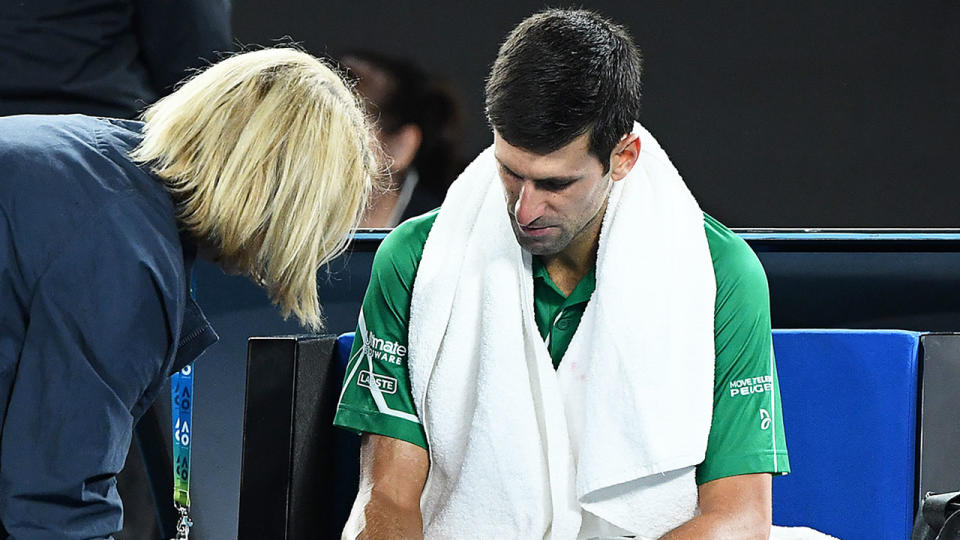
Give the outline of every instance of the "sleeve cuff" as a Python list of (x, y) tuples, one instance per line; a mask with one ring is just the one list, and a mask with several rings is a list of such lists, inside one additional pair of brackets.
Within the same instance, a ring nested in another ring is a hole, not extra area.
[(385, 436), (405, 441), (427, 449), (427, 443), (421, 425), (401, 418), (397, 418), (377, 412), (355, 409), (341, 404), (336, 413), (333, 423), (336, 426), (359, 434), (368, 433)]
[(745, 474), (770, 473), (776, 476), (790, 474), (790, 466), (787, 452), (778, 452), (768, 451), (746, 455), (732, 456), (720, 459), (714, 457), (708, 462), (706, 461), (697, 466), (696, 475), (696, 483), (700, 485), (721, 478)]

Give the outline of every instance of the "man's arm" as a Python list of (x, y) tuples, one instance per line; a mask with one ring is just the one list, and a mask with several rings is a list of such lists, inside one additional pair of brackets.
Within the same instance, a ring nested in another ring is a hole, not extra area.
[(420, 499), (425, 483), (429, 466), (428, 453), (424, 448), (402, 440), (373, 434), (363, 434), (360, 458), (361, 471), (358, 495), (341, 537), (366, 539), (381, 538), (422, 538), (422, 520), (420, 510)]
[(661, 540), (675, 540), (696, 539), (703, 540), (727, 538), (750, 539), (767, 539), (770, 533), (772, 517), (771, 475), (766, 473), (757, 473), (720, 478), (706, 483), (699, 487), (699, 503), (702, 514), (664, 536)]
[[(424, 244), (438, 213), (433, 212), (407, 221), (392, 231), (381, 244), (374, 259), (370, 280), (364, 299), (359, 323), (334, 421), (335, 425), (364, 434), (361, 450), (361, 477), (357, 498), (343, 533), (342, 538), (422, 538), (420, 499), (426, 481), (429, 461), (426, 439), (415, 409), (407, 365), (407, 324), (414, 280)], [(373, 399), (369, 379), (376, 377), (391, 382), (393, 391), (382, 395), (382, 400)]]

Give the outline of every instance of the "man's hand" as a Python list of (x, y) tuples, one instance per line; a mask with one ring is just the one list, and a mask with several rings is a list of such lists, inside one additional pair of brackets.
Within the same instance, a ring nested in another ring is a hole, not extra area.
[(761, 473), (720, 478), (699, 486), (699, 503), (702, 514), (664, 536), (661, 540), (706, 539), (769, 539), (772, 517), (771, 474)]
[(361, 470), (358, 495), (342, 535), (344, 539), (403, 538), (422, 538), (422, 519), (420, 511), (420, 499), (425, 483), (429, 466), (429, 456), (424, 448), (398, 439), (366, 433), (362, 439), (360, 459)]

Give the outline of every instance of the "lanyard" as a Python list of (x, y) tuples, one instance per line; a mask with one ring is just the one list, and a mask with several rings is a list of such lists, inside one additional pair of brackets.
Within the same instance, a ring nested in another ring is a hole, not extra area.
[[(176, 540), (187, 540), (190, 528), (193, 524), (188, 515), (190, 504), (189, 490), (192, 434), (192, 417), (194, 386), (194, 367), (192, 363), (187, 365), (171, 376), (171, 411), (173, 438), (173, 472), (174, 480), (173, 493), (174, 505), (179, 515), (176, 527)], [(195, 298), (196, 282), (195, 277), (189, 269), (189, 298)]]
[(188, 515), (190, 503), (189, 493), (191, 449), (191, 436), (193, 395), (194, 367), (191, 363), (171, 377), (171, 395), (173, 430), (173, 462), (174, 484), (174, 504), (180, 515), (177, 525), (177, 539), (187, 539), (192, 523)]

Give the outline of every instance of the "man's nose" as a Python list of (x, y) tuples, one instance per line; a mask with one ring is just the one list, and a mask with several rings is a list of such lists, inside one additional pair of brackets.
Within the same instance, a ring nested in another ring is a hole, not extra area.
[(543, 214), (544, 208), (546, 202), (542, 192), (538, 190), (532, 181), (527, 180), (522, 182), (520, 192), (515, 205), (514, 211), (518, 224), (522, 226), (528, 226)]

